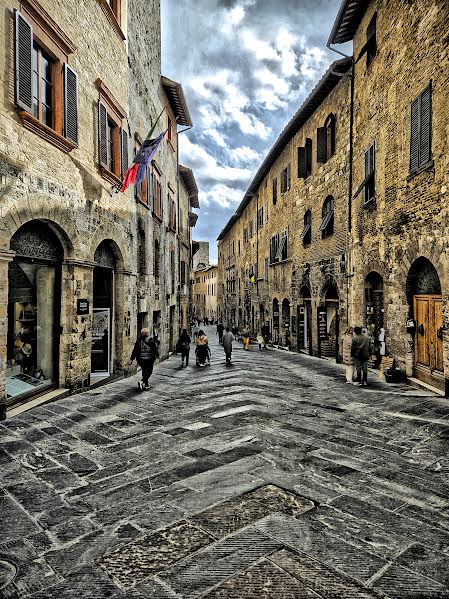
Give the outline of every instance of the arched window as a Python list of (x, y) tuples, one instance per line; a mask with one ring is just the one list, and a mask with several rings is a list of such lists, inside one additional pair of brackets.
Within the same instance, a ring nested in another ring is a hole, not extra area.
[(320, 226), (320, 230), (322, 233), (322, 239), (325, 239), (334, 233), (334, 199), (332, 196), (328, 196), (325, 201), (323, 205), (322, 212), (322, 221)]
[(305, 214), (304, 215), (304, 227), (300, 237), (304, 245), (306, 245), (310, 244), (312, 239), (311, 234), (312, 215), (310, 210), (307, 210)]

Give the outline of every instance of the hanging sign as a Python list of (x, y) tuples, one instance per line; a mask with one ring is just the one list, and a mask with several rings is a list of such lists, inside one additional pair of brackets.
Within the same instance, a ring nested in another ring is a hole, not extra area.
[(328, 340), (327, 327), (327, 307), (318, 307), (318, 334), (319, 340)]

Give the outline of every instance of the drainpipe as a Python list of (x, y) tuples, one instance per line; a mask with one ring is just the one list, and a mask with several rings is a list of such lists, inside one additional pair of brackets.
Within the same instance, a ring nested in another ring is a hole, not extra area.
[(355, 66), (354, 57), (346, 54), (332, 47), (332, 46), (329, 40), (326, 45), (327, 48), (345, 58), (349, 58), (352, 60), (351, 71), (350, 100), (350, 117), (349, 140), (349, 170), (348, 193), (348, 231), (347, 250), (348, 262), (346, 268), (346, 275), (347, 283), (346, 287), (347, 325), (349, 325), (349, 281), (352, 277), (352, 233), (352, 201), (353, 179), (353, 148), (354, 126), (354, 101), (355, 79)]

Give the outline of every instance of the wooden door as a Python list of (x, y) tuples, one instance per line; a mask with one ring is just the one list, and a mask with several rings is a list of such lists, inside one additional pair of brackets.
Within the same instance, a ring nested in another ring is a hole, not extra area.
[(416, 322), (415, 347), (415, 377), (422, 381), (440, 388), (444, 388), (443, 365), (443, 339), (442, 298), (438, 295), (422, 295), (414, 297), (414, 314)]

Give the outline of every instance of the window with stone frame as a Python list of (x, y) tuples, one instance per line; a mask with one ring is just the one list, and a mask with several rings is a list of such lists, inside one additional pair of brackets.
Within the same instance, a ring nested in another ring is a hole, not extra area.
[(365, 152), (364, 156), (365, 174), (364, 199), (365, 204), (371, 203), (375, 198), (375, 143), (373, 143)]
[(121, 0), (98, 0), (99, 3), (107, 19), (120, 40), (123, 41), (125, 40), (125, 36), (122, 29), (123, 13)]
[(269, 206), (268, 202), (269, 201), (265, 202), (265, 223), (268, 223), (269, 219), (268, 204)]
[(272, 184), (272, 199), (273, 205), (276, 205), (278, 197), (278, 185), (277, 178), (274, 178)]
[(336, 119), (335, 115), (331, 113), (327, 117), (325, 121), (324, 126), (317, 129), (317, 162), (322, 163), (326, 162), (334, 155), (336, 147)]
[(153, 272), (155, 283), (155, 285), (159, 285), (160, 281), (160, 245), (159, 240), (156, 239), (154, 242), (154, 246), (153, 267)]
[(68, 64), (68, 58), (75, 50), (73, 44), (48, 13), (34, 0), (24, 0), (20, 6), (20, 10), (14, 10), (15, 86), (15, 102), (19, 109), (19, 115), (24, 126), (67, 154), (78, 145), (78, 75)]
[(169, 211), (169, 227), (172, 231), (176, 231), (176, 202), (174, 201), (172, 193), (169, 191), (167, 195), (167, 199)]
[(311, 210), (307, 210), (304, 216), (304, 227), (302, 232), (300, 238), (304, 246), (305, 245), (309, 245), (312, 240), (312, 215)]
[(264, 209), (262, 206), (258, 211), (257, 221), (258, 229), (259, 229), (263, 228), (264, 224)]
[(304, 147), (298, 147), (298, 178), (307, 178), (312, 172), (312, 140), (309, 138), (307, 138)]
[[(105, 179), (112, 183), (120, 183), (128, 166), (128, 134), (126, 130), (123, 126), (126, 113), (115, 99), (103, 81), (97, 78), (96, 85), (99, 92), (98, 111), (98, 145), (100, 172)], [(145, 204), (147, 203), (147, 187), (146, 183), (135, 188), (136, 197)], [(135, 152), (136, 154), (140, 147), (138, 139), (136, 139)]]
[(182, 285), (186, 285), (186, 263), (185, 261), (181, 261), (180, 266), (180, 284)]
[[(151, 208), (151, 188), (150, 181), (151, 177), (149, 168), (147, 166), (144, 177), (141, 183), (135, 184), (134, 189), (135, 199), (143, 204), (149, 208)], [(141, 143), (136, 139), (135, 144), (134, 154), (136, 155), (139, 151), (141, 147)], [(108, 144), (110, 143), (112, 152), (114, 152), (114, 147), (112, 143), (108, 140)], [(108, 118), (108, 127), (110, 122)], [(110, 168), (113, 167), (113, 161)]]
[(322, 235), (322, 239), (325, 239), (333, 235), (334, 231), (334, 199), (332, 196), (328, 196), (325, 200), (323, 204), (322, 211), (322, 221), (319, 229)]
[(279, 243), (279, 234), (275, 234), (277, 235), (272, 236), (270, 240), (270, 264), (273, 264), (279, 261), (278, 253)]
[(171, 290), (171, 294), (175, 294), (175, 252), (173, 248), (171, 248), (170, 253), (170, 270)]
[(151, 185), (152, 207), (153, 214), (158, 220), (162, 221), (162, 189), (160, 179), (160, 173), (155, 164), (153, 164), (151, 170)]
[(288, 164), (288, 166), (282, 171), (281, 176), (281, 193), (285, 193), (289, 190), (290, 190), (291, 183), (290, 164)]
[(146, 237), (144, 229), (139, 229), (138, 238), (138, 269), (140, 275), (146, 275)]
[(411, 104), (410, 131), (410, 172), (413, 173), (422, 169), (431, 164), (432, 156), (431, 144), (432, 142), (432, 87), (430, 83)]

